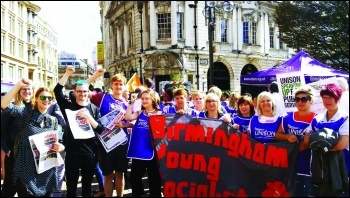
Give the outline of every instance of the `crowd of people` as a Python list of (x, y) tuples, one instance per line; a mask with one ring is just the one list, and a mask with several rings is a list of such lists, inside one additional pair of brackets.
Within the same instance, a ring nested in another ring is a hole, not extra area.
[[(92, 89), (88, 86), (105, 73), (105, 69), (98, 69), (92, 76), (85, 80), (77, 80), (70, 94), (65, 94), (64, 86), (69, 78), (75, 71), (74, 66), (67, 66), (66, 71), (53, 90), (45, 87), (36, 88), (29, 79), (21, 79), (7, 94), (2, 94), (1, 105), (1, 174), (3, 181), (1, 196), (12, 197), (17, 193), (19, 197), (46, 197), (61, 189), (64, 176), (66, 181), (66, 197), (76, 197), (78, 181), (81, 175), (82, 197), (112, 197), (114, 188), (118, 197), (122, 197), (124, 192), (127, 168), (131, 160), (130, 183), (133, 197), (146, 196), (142, 178), (147, 169), (149, 185), (149, 197), (162, 197), (162, 180), (158, 167), (149, 127), (149, 117), (153, 115), (172, 114), (187, 114), (194, 117), (221, 120), (231, 125), (235, 130), (249, 135), (258, 142), (265, 143), (276, 141), (286, 141), (299, 144), (297, 163), (297, 181), (293, 190), (294, 196), (302, 197), (309, 196), (348, 196), (349, 154), (349, 109), (348, 82), (341, 77), (338, 83), (331, 83), (323, 87), (320, 93), (325, 110), (323, 114), (316, 115), (310, 108), (316, 96), (312, 87), (304, 85), (294, 92), (296, 112), (284, 112), (283, 104), (278, 93), (277, 82), (272, 82), (267, 91), (263, 91), (256, 98), (248, 93), (241, 95), (235, 92), (223, 93), (218, 86), (211, 86), (207, 93), (169, 86), (163, 89), (162, 94), (152, 90), (153, 82), (150, 78), (145, 79), (144, 85), (137, 87), (131, 94), (126, 87), (126, 77), (122, 74), (116, 74), (110, 78), (110, 90)], [(346, 167), (345, 171), (338, 166), (339, 171), (346, 176), (346, 180), (336, 184), (329, 178), (315, 185), (312, 172), (313, 151), (310, 146), (310, 142), (317, 144), (313, 137), (323, 128), (331, 129), (339, 136), (336, 142), (325, 153), (339, 156)], [(111, 112), (117, 110), (124, 112), (124, 119), (113, 124), (128, 136), (128, 140), (107, 153), (97, 137), (75, 140), (65, 109), (77, 111), (77, 116), (86, 119), (96, 134), (100, 134), (107, 128), (101, 122), (101, 118)], [(37, 175), (28, 137), (32, 135), (53, 130), (59, 131), (59, 137), (51, 150), (60, 154), (64, 160), (64, 164)], [(99, 190), (92, 193), (92, 181), (95, 174), (99, 185)], [(141, 110), (134, 110), (133, 106), (137, 100), (141, 101)]]

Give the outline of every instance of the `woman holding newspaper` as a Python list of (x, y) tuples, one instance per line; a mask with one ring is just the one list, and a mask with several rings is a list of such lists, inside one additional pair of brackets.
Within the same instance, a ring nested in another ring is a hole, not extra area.
[[(53, 92), (47, 88), (42, 87), (37, 90), (35, 94), (35, 99), (30, 106), (22, 107), (16, 106), (11, 103), (12, 98), (14, 98), (16, 94), (22, 87), (31, 86), (32, 82), (27, 79), (21, 79), (3, 98), (1, 101), (1, 106), (4, 110), (3, 113), (13, 116), (20, 117), (22, 121), (19, 130), (15, 143), (14, 150), (15, 159), (14, 172), (14, 179), (19, 197), (28, 197), (32, 196), (41, 197), (48, 197), (52, 191), (56, 189), (56, 178), (57, 176), (55, 167), (49, 169), (39, 174), (37, 172), (37, 167), (29, 138), (31, 138), (35, 135), (56, 130), (58, 127), (58, 122), (56, 118), (47, 114), (47, 111), (50, 106), (54, 96)], [(53, 153), (64, 151), (64, 146), (58, 142), (57, 133), (55, 138), (54, 134), (52, 140), (48, 154), (51, 158)], [(38, 156), (38, 161), (45, 160), (45, 155), (42, 160), (40, 155)], [(56, 154), (59, 158), (61, 156)]]
[(133, 197), (139, 197), (144, 195), (144, 189), (142, 181), (142, 178), (146, 169), (148, 173), (150, 197), (161, 197), (161, 178), (159, 172), (156, 158), (154, 154), (154, 150), (152, 144), (151, 133), (149, 129), (149, 116), (154, 115), (158, 115), (162, 114), (159, 108), (156, 94), (153, 90), (149, 89), (142, 92), (141, 95), (142, 107), (141, 111), (132, 112), (133, 102), (130, 102), (127, 108), (125, 115), (125, 119), (132, 121), (136, 120), (131, 132), (130, 143), (128, 148), (127, 157), (132, 159), (131, 173), (130, 177), (130, 181), (132, 189), (132, 193)]

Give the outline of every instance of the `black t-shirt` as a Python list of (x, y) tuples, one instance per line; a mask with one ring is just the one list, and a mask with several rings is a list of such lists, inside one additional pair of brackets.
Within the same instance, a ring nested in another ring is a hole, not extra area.
[[(94, 130), (95, 132), (100, 133), (104, 130), (104, 128), (100, 121), (100, 116), (98, 108), (96, 106), (92, 108), (93, 103), (86, 106), (82, 106), (78, 104), (74, 101), (68, 101), (65, 97), (62, 90), (63, 86), (58, 83), (54, 89), (55, 97), (63, 115), (67, 125), (64, 135), (63, 140), (63, 144), (65, 145), (65, 149), (68, 155), (70, 154), (85, 155), (93, 155), (96, 153), (97, 149), (96, 141), (96, 137), (91, 138), (87, 139), (74, 139), (72, 132), (70, 128), (65, 109), (68, 109), (74, 111), (81, 109), (86, 107), (90, 113), (95, 119), (99, 124)], [(96, 112), (91, 112), (97, 108)]]

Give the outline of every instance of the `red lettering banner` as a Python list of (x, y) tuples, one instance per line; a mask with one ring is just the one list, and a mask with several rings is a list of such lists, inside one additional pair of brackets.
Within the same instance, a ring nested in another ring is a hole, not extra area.
[(163, 193), (165, 197), (182, 197), (186, 196), (195, 197), (256, 197), (291, 196), (293, 187), (290, 185), (295, 184), (296, 170), (297, 144), (292, 144), (285, 142), (278, 142), (262, 144), (257, 142), (246, 134), (237, 132), (229, 125), (219, 120), (199, 119), (184, 115), (159, 115), (161, 116), (150, 116), (150, 126), (160, 170), (163, 182)]

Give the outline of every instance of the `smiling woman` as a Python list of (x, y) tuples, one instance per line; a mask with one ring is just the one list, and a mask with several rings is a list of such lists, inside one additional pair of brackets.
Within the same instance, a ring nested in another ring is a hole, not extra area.
[[(1, 99), (1, 106), (4, 110), (2, 115), (8, 115), (19, 119), (18, 127), (19, 125), (18, 134), (14, 142), (13, 152), (12, 156), (16, 158), (13, 169), (13, 181), (16, 185), (16, 189), (19, 197), (40, 196), (49, 196), (51, 192), (55, 190), (56, 186), (57, 177), (55, 168), (50, 169), (38, 175), (35, 166), (36, 165), (29, 163), (34, 163), (31, 147), (28, 137), (37, 134), (58, 129), (58, 122), (56, 118), (49, 115), (47, 111), (51, 104), (54, 94), (49, 88), (42, 87), (37, 90), (32, 100), (30, 105), (20, 106), (15, 106), (11, 101), (18, 93), (23, 97), (27, 97), (29, 101), (33, 94), (32, 82), (27, 79), (22, 79)], [(64, 151), (64, 146), (57, 142), (51, 149), (54, 153)]]

